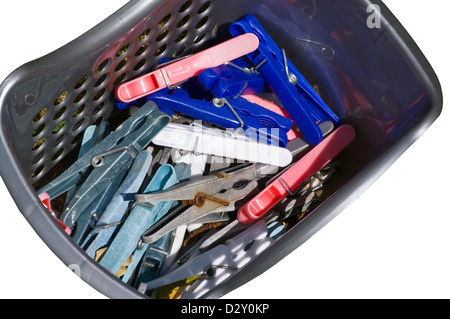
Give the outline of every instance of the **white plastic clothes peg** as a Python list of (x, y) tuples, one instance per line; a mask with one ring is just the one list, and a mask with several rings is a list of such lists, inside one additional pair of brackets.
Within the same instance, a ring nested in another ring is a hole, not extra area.
[(192, 152), (196, 155), (212, 155), (220, 157), (239, 160), (244, 162), (259, 163), (267, 164), (282, 167), (288, 166), (292, 161), (292, 154), (288, 149), (259, 142), (239, 133), (209, 128), (197, 124), (193, 125), (187, 125), (174, 123), (170, 123), (153, 139), (153, 143), (157, 145)]

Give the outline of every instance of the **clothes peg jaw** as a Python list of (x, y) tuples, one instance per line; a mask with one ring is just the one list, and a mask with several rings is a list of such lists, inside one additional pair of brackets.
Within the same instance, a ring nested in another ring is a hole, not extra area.
[(50, 197), (48, 193), (42, 193), (38, 195), (40, 200), (44, 206), (50, 213), (54, 218), (57, 223), (61, 226), (66, 233), (70, 236), (72, 233), (71, 229), (60, 220), (58, 218), (51, 208), (51, 201)]
[(121, 102), (131, 102), (165, 88), (170, 89), (192, 77), (199, 75), (203, 70), (221, 65), (245, 55), (257, 49), (259, 42), (257, 37), (252, 34), (246, 34), (227, 41), (186, 58), (165, 66), (153, 72), (121, 85), (116, 89), (116, 97)]

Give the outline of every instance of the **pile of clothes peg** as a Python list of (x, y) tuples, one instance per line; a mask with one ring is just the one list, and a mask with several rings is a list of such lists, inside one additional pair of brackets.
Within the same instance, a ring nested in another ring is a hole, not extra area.
[[(355, 131), (351, 126), (340, 123), (339, 119), (324, 102), (254, 17), (249, 15), (231, 24), (229, 40), (185, 58), (163, 63), (155, 71), (119, 86), (116, 91), (117, 107), (131, 114), (117, 129), (111, 132), (107, 121), (86, 128), (77, 161), (50, 183), (38, 190), (41, 200), (73, 240), (90, 257), (122, 281), (148, 296), (155, 298), (200, 298), (244, 269), (323, 200), (324, 184), (330, 180), (339, 168), (339, 154), (355, 139)], [(65, 194), (64, 210), (54, 214), (49, 201)]]

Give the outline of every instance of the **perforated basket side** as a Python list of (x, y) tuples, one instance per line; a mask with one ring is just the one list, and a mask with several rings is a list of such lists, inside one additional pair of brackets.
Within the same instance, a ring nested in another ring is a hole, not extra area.
[(213, 35), (210, 15), (214, 2), (203, 0), (132, 0), (117, 12), (83, 35), (54, 52), (19, 68), (4, 81), (0, 87), (1, 155), (1, 174), (10, 192), (22, 213), (39, 235), (55, 254), (67, 265), (77, 265), (82, 278), (98, 290), (112, 298), (140, 298), (145, 297), (115, 278), (87, 256), (61, 229), (40, 204), (35, 192), (39, 185), (45, 184), (73, 162), (85, 128), (104, 119), (118, 125), (128, 117), (114, 108), (114, 90), (120, 83), (150, 70), (163, 58), (172, 58), (192, 52), (203, 45)]
[(83, 36), (57, 51), (36, 61), (27, 64), (10, 76), (7, 82), (14, 82), (14, 89), (3, 96), (8, 109), (9, 135), (15, 138), (11, 140), (19, 161), (33, 185), (37, 186), (50, 179), (70, 163), (70, 156), (80, 143), (84, 131), (87, 126), (98, 123), (103, 120), (120, 121), (125, 120), (114, 106), (114, 90), (121, 83), (149, 71), (163, 58), (175, 58), (193, 51), (210, 38), (212, 34), (210, 18), (213, 2), (205, 0), (193, 0), (139, 1), (135, 0)]

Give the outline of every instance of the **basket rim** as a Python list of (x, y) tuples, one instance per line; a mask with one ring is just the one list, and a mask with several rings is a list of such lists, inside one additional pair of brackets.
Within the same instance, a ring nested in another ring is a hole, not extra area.
[[(275, 264), (303, 243), (335, 217), (360, 195), (400, 157), (441, 114), (443, 103), (442, 89), (437, 77), (428, 61), (405, 29), (381, 0), (354, 0), (367, 5), (374, 4), (379, 5), (382, 10), (387, 32), (391, 35), (421, 76), (431, 99), (432, 109), (421, 121), (361, 172), (352, 178), (341, 190), (328, 200), (313, 214), (303, 222), (286, 234), (282, 241), (278, 241), (271, 247), (284, 253), (274, 255), (264, 254), (258, 258), (258, 263), (247, 267), (245, 272), (237, 273), (229, 283), (216, 288), (207, 294), (204, 298), (218, 298), (256, 277)], [(89, 258), (77, 245), (73, 243), (40, 203), (36, 193), (19, 164), (15, 153), (10, 147), (9, 136), (5, 126), (1, 124), (0, 135), (0, 173), (9, 191), (21, 212), (40, 237), (49, 247), (66, 265), (77, 264), (83, 267), (82, 279), (100, 292), (111, 298), (148, 298), (117, 279), (97, 263)], [(73, 49), (86, 40), (91, 40), (97, 51), (104, 47), (103, 42), (93, 41), (100, 32), (106, 43), (111, 43), (117, 36), (130, 30), (134, 25), (133, 21), (139, 21), (162, 4), (164, 0), (131, 0), (130, 2), (93, 28), (54, 52), (22, 66), (7, 77), (0, 87), (0, 124), (5, 120), (4, 111), (6, 98), (15, 86), (31, 74), (36, 74), (45, 70), (46, 61), (59, 62), (55, 67), (64, 67), (67, 61), (80, 61), (87, 52)], [(83, 277), (83, 273), (96, 275)]]

